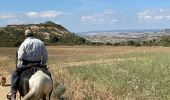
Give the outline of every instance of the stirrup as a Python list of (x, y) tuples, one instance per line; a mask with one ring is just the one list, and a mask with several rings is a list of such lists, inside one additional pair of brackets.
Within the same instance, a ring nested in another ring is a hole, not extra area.
[(7, 95), (7, 99), (10, 100), (11, 100), (11, 97), (12, 93), (10, 91)]
[[(10, 92), (7, 94), (7, 99), (10, 100), (15, 99), (16, 100), (16, 94), (14, 94)], [(14, 96), (14, 98), (11, 97)]]

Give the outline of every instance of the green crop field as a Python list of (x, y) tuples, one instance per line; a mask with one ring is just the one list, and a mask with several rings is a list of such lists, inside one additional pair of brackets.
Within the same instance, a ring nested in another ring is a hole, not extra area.
[[(122, 47), (100, 46), (57, 46), (55, 47), (48, 47), (49, 57), (48, 65), (53, 77), (54, 81), (54, 89), (53, 96), (55, 97), (57, 94), (57, 86), (60, 86), (60, 90), (63, 86), (66, 90), (62, 96), (72, 100), (166, 100), (170, 99), (170, 47)], [(6, 73), (10, 74), (15, 67), (15, 54), (16, 48), (0, 48), (0, 71), (2, 75)]]

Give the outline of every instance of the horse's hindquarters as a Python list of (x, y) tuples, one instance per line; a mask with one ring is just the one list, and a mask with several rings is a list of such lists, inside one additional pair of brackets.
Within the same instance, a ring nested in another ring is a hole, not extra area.
[[(28, 69), (21, 73), (20, 79), (19, 82), (19, 89), (18, 89), (21, 96), (25, 98), (29, 96), (31, 99), (27, 99), (29, 100), (38, 100), (33, 98), (34, 97), (35, 97), (34, 95), (36, 95), (36, 97), (40, 98), (40, 97), (44, 97), (45, 99), (44, 94), (47, 95), (49, 95), (48, 98), (51, 96), (50, 95), (51, 91), (52, 93), (53, 83), (50, 72), (47, 70), (40, 68), (30, 68), (32, 69)], [(30, 97), (31, 96), (32, 94), (32, 97)], [(26, 99), (24, 99), (26, 100), (28, 100)], [(46, 99), (48, 100), (50, 99), (48, 99)]]

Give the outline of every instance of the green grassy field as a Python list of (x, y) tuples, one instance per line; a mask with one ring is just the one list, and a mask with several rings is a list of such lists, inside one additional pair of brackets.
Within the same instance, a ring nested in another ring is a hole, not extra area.
[[(66, 91), (63, 96), (73, 100), (166, 100), (170, 99), (170, 54), (170, 47), (117, 47), (101, 46), (97, 47), (83, 46), (58, 46), (56, 47), (48, 47), (49, 57), (49, 63), (48, 61), (49, 68), (52, 73), (55, 85), (55, 86), (62, 85), (66, 87)], [(15, 65), (15, 52), (16, 48), (0, 48), (0, 69), (6, 71), (10, 73), (14, 67), (10, 67)], [(4, 65), (7, 69), (3, 69)]]
[(153, 98), (161, 99), (165, 99), (167, 100), (170, 95), (170, 90), (169, 86), (170, 82), (170, 56), (166, 53), (158, 53), (160, 54), (152, 53), (141, 53), (141, 56), (138, 52), (134, 58), (130, 59), (131, 58), (131, 54), (125, 57), (127, 58), (124, 59), (128, 59), (117, 63), (108, 63), (92, 64), (83, 66), (75, 67), (68, 67), (68, 69), (71, 74), (80, 76), (81, 78), (90, 82), (94, 82), (104, 88), (119, 99), (134, 98), (135, 99), (155, 99)]

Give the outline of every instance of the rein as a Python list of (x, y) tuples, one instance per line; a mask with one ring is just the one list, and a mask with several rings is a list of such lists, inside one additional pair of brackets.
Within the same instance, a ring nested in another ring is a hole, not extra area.
[(33, 67), (34, 71), (34, 75), (36, 71), (35, 70), (36, 67)]

